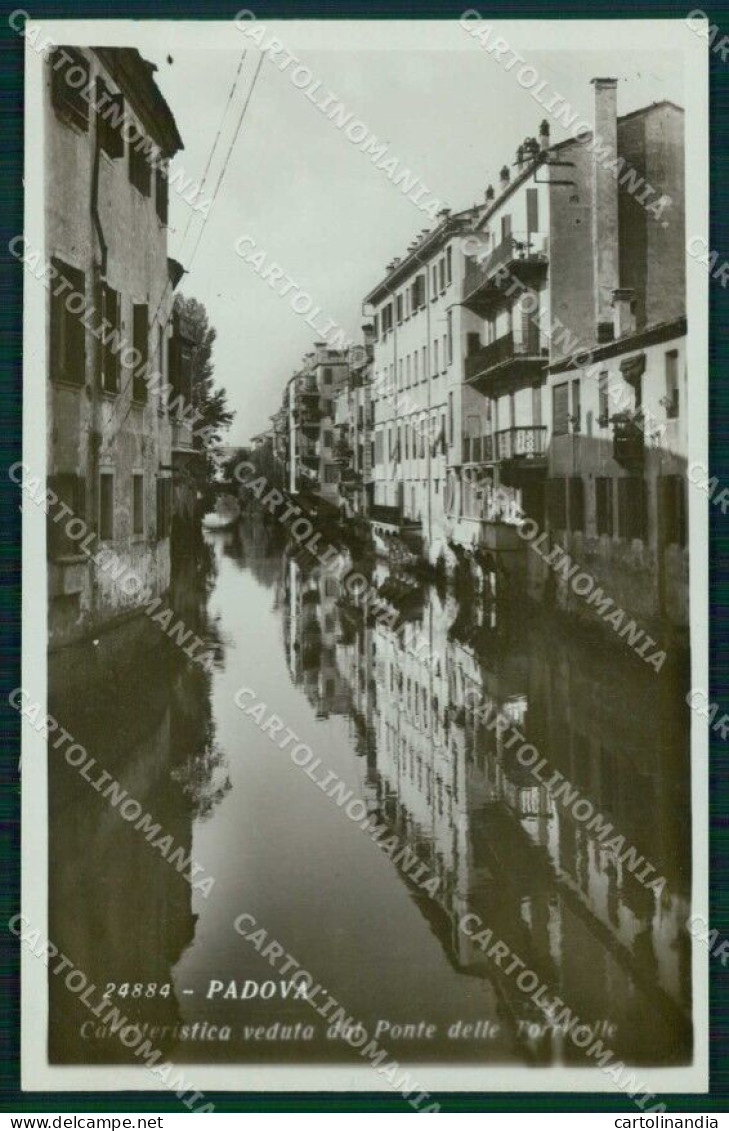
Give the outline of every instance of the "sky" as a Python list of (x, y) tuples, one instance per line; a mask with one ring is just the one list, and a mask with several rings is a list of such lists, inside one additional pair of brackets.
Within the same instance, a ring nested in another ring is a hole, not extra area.
[[(189, 269), (178, 289), (202, 301), (218, 334), (213, 357), (217, 384), (224, 386), (236, 416), (226, 441), (241, 445), (268, 426), (286, 381), (318, 335), (235, 251), (235, 240), (246, 234), (322, 309), (318, 324), (328, 317), (359, 341), (363, 296), (384, 276), (386, 263), (404, 252), (416, 233), (436, 223), (405, 196), (372, 161), (321, 113), (274, 63), (265, 58), (242, 125), (207, 221), (171, 192), (169, 253)], [(436, 197), (455, 211), (483, 201), (487, 184), (497, 185), (501, 166), (514, 164), (516, 147), (526, 136), (536, 135), (545, 111), (492, 56), (481, 50), (439, 51), (368, 50), (365, 43), (361, 50), (296, 52), (321, 85), (318, 98), (333, 90), (353, 113), (430, 191), (423, 201)], [(175, 50), (174, 46), (142, 51), (158, 68), (156, 79), (173, 112), (185, 147), (172, 164), (195, 182), (200, 182), (222, 119), (222, 129), (202, 199), (211, 198), (260, 54), (253, 46), (248, 50), (232, 100), (222, 118), (246, 40), (237, 32), (225, 50)], [(666, 98), (683, 105), (680, 54), (657, 50), (650, 53), (585, 51), (530, 53), (528, 60), (547, 83), (543, 97), (557, 90), (587, 122), (592, 122), (593, 76), (617, 77), (619, 115)], [(551, 139), (556, 143), (568, 134), (550, 117)]]

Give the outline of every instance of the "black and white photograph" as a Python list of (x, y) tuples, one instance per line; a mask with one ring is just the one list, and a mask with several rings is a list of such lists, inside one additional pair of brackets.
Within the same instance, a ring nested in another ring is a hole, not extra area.
[(729, 728), (707, 690), (706, 504), (729, 502), (707, 469), (708, 77), (704, 21), (491, 21), (472, 8), (450, 21), (269, 21), (247, 9), (225, 21), (26, 21), (26, 227), (9, 245), (24, 271), (24, 451), (10, 475), (21, 489), (24, 531), (24, 671), (10, 702), (23, 718), (23, 905), (13, 928), (23, 945), (23, 1084), (26, 1089), (173, 1091), (188, 1111), (212, 1111), (211, 1090), (390, 1091), (416, 1112), (438, 1111), (438, 1091), (616, 1092), (645, 1113), (666, 1111), (661, 1094), (708, 1089), (707, 728)]

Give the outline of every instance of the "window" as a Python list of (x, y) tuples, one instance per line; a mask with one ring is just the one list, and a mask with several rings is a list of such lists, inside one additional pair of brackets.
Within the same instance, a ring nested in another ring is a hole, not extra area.
[(647, 522), (646, 509), (645, 486), (643, 479), (639, 477), (626, 477), (618, 479), (618, 517), (619, 537), (626, 539), (645, 539)]
[(433, 264), (431, 274), (431, 301), (435, 301), (437, 296), (438, 284), (438, 269), (437, 264)]
[(403, 296), (399, 294), (396, 298), (396, 305), (397, 319), (398, 325), (402, 323), (403, 319)]
[(103, 79), (99, 76), (96, 81), (97, 127), (100, 148), (105, 151), (110, 158), (116, 159), (124, 156), (124, 139), (122, 129), (125, 120), (124, 111), (124, 98), (121, 93), (113, 94)]
[(135, 304), (133, 306), (133, 348), (139, 359), (134, 366), (132, 388), (132, 395), (134, 400), (140, 402), (146, 402), (148, 389), (147, 382), (148, 355), (149, 341), (148, 308), (147, 304)]
[[(48, 477), (47, 486), (49, 491), (54, 491), (59, 503), (68, 508), (68, 512), (61, 512), (74, 518), (86, 519), (85, 496), (85, 480), (74, 474), (60, 474)], [(71, 539), (66, 532), (67, 519), (55, 522), (50, 509), (47, 518), (47, 554), (50, 560), (80, 554), (78, 540)]]
[(447, 360), (446, 364), (449, 365), (453, 362), (453, 339), (452, 316), (452, 310), (448, 310), (447, 315)]
[(683, 477), (676, 475), (658, 477), (663, 539), (665, 545), (677, 545), (685, 548), (687, 542), (687, 523), (685, 483)]
[(144, 535), (144, 478), (142, 473), (134, 473), (132, 476), (132, 533), (135, 535)]
[(400, 358), (398, 364), (398, 389), (402, 391), (403, 385), (403, 360), (404, 359)]
[(85, 274), (57, 259), (52, 259), (52, 265), (58, 273), (57, 279), (63, 278), (69, 285), (71, 290), (66, 289), (60, 294), (61, 287), (54, 287), (50, 297), (51, 310), (50, 375), (53, 380), (78, 385), (85, 384), (85, 329), (79, 312), (72, 314), (68, 308), (67, 301), (71, 296), (79, 294), (85, 298)]
[(384, 441), (383, 439), (384, 433), (381, 431), (376, 433), (374, 445), (373, 464), (383, 464), (383, 447)]
[(51, 73), (51, 98), (54, 107), (59, 116), (86, 131), (88, 127), (88, 102), (84, 95), (90, 80), (90, 71), (89, 64), (85, 56), (75, 48), (68, 46), (53, 51), (50, 57)]
[(418, 353), (416, 349), (413, 354), (413, 384), (416, 384), (418, 380)]
[(442, 293), (445, 289), (445, 260), (443, 257), (439, 262), (439, 277), (440, 289)]
[(572, 532), (584, 532), (585, 526), (585, 505), (584, 482), (581, 476), (571, 476), (569, 482), (569, 498), (570, 528)]
[(412, 359), (410, 353), (406, 360), (406, 387), (410, 388), (411, 382), (411, 373)]
[(157, 519), (156, 530), (157, 540), (162, 540), (168, 537), (170, 533), (171, 519), (172, 485), (172, 479), (158, 477), (156, 481), (156, 515)]
[(393, 430), (391, 426), (388, 429), (388, 460), (392, 460), (393, 456)]
[(101, 473), (99, 480), (99, 539), (106, 541), (113, 540), (114, 534), (114, 476), (110, 473)]
[(425, 458), (426, 453), (425, 448), (425, 436), (427, 424), (424, 418), (419, 421), (420, 448), (419, 454), (421, 459)]
[(413, 296), (412, 307), (413, 311), (421, 308), (425, 306), (425, 300), (426, 279), (424, 274), (420, 274), (415, 279), (413, 285)]
[(441, 421), (440, 440), (441, 452), (445, 454), (446, 444), (446, 416), (444, 411), (441, 415)]
[(447, 285), (450, 285), (452, 281), (452, 249), (450, 245), (446, 250), (446, 279)]
[(613, 531), (613, 480), (609, 477), (596, 477), (595, 482), (596, 517), (596, 534), (601, 535), (606, 534), (612, 537)]
[(130, 182), (145, 197), (150, 197), (151, 179), (151, 170), (146, 151), (146, 142), (143, 132), (135, 125), (129, 132), (130, 136), (129, 157), (129, 176)]
[(541, 427), (542, 423), (542, 408), (541, 385), (536, 384), (532, 386), (532, 422), (535, 427)]
[(101, 369), (100, 374), (101, 389), (108, 393), (118, 393), (120, 386), (121, 301), (119, 293), (105, 282), (101, 283), (101, 312), (103, 332), (100, 354)]
[(439, 347), (438, 340), (434, 338), (433, 345), (434, 364), (433, 369), (433, 377), (438, 376), (439, 364)]
[(397, 443), (395, 456), (398, 463), (402, 462), (402, 426), (398, 423), (397, 430)]
[(427, 379), (427, 347), (423, 345), (422, 350), (422, 359), (421, 380), (423, 381)]
[(665, 368), (666, 396), (665, 403), (667, 419), (676, 419), (679, 415), (678, 357), (678, 350), (670, 350), (665, 353)]
[(323, 385), (332, 385), (333, 381), (333, 371), (331, 367), (323, 367)]
[(569, 430), (569, 385), (567, 381), (553, 387), (553, 432), (555, 436), (560, 435), (567, 434)]
[(375, 341), (379, 340), (379, 315), (375, 314), (373, 322), (373, 336)]
[(552, 478), (547, 480), (547, 512), (550, 528), (554, 530), (565, 530), (567, 525), (566, 518), (566, 480), (562, 478)]
[(411, 427), (409, 422), (405, 423), (404, 436), (404, 456), (407, 461), (410, 457), (410, 435)]
[(578, 433), (581, 429), (581, 380), (578, 378), (571, 381), (572, 403), (572, 418), (571, 420), (573, 431)]
[(608, 427), (610, 414), (609, 405), (609, 375), (608, 371), (601, 371), (598, 378), (599, 413), (598, 418), (598, 423), (601, 428)]
[(452, 446), (454, 442), (454, 396), (453, 392), (449, 392), (448, 399), (448, 443)]
[(445, 370), (448, 364), (447, 355), (447, 334), (444, 334), (442, 340), (442, 358), (443, 370)]
[(323, 447), (328, 448), (332, 448), (333, 444), (333, 432), (326, 430), (322, 434), (322, 441)]
[(168, 221), (168, 187), (167, 170), (161, 165), (157, 167), (155, 174), (155, 205), (158, 218), (163, 225), (166, 225)]

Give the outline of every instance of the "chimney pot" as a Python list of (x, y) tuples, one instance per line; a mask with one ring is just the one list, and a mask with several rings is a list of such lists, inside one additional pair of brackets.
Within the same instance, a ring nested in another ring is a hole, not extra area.
[(493, 201), (495, 194), (493, 186), (490, 183), (487, 187), (485, 194), (485, 198), (487, 202)]
[(545, 150), (549, 147), (550, 131), (549, 122), (545, 119), (543, 119), (539, 128), (539, 144), (541, 149)]
[(509, 184), (510, 182), (510, 174), (508, 166), (504, 165), (500, 172), (500, 185), (503, 191)]

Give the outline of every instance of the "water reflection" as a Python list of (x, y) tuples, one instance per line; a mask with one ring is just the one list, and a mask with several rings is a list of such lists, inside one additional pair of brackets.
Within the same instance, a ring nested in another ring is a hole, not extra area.
[[(101, 749), (121, 781), (216, 878), (206, 900), (62, 763), (52, 777), (52, 937), (95, 981), (170, 982), (170, 997), (136, 1005), (139, 1017), (169, 1026), (169, 1047), (177, 1060), (346, 1060), (357, 1056), (301, 1001), (239, 999), (244, 980), (277, 978), (267, 963), (231, 929), (234, 916), (247, 911), (372, 1032), (378, 1021), (434, 1023), (434, 1039), (398, 1040), (387, 1047), (401, 1059), (539, 1063), (576, 1062), (583, 1056), (572, 1042), (540, 1028), (540, 1010), (458, 927), (468, 912), (504, 941), (582, 1021), (613, 1026), (609, 1045), (631, 1063), (684, 1064), (691, 1056), (689, 945), (684, 929), (689, 897), (688, 734), (675, 675), (661, 681), (652, 670), (543, 618), (506, 619), (493, 607), (389, 575), (377, 564), (372, 579), (396, 605), (408, 631), (396, 632), (363, 615), (336, 577), (283, 548), (262, 522), (251, 519), (209, 541), (209, 569), (177, 580), (177, 599), (216, 642), (218, 661), (212, 677), (170, 650), (143, 654), (116, 676), (113, 694), (63, 704), (63, 724), (93, 751)], [(238, 689), (249, 686), (367, 806), (367, 810), (439, 880), (433, 896), (423, 891), (233, 704)], [(668, 881), (658, 898), (615, 861), (599, 839), (517, 761), (507, 733), (489, 729), (479, 708), (487, 704), (506, 713), (549, 762), (549, 774), (558, 769)], [(125, 1059), (119, 1042), (79, 1036), (83, 1007), (55, 998), (53, 1056), (60, 1061)], [(256, 1024), (313, 1025), (311, 1040), (254, 1040)], [(180, 1027), (203, 1021), (229, 1032), (223, 1040), (188, 1039)], [(211, 980), (236, 987), (236, 995), (209, 997)], [(410, 639), (427, 640), (431, 664), (408, 648)]]

